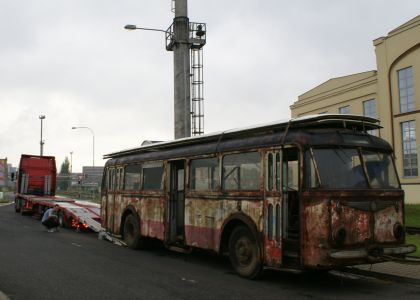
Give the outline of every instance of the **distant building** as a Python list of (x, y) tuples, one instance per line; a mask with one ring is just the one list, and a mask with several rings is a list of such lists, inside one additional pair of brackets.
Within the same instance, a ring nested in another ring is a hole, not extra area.
[(375, 47), (377, 66), (377, 70), (364, 72), (331, 79), (299, 96), (297, 101), (291, 105), (291, 113), (293, 117), (315, 114), (327, 113), (358, 114), (375, 117), (381, 120), (382, 129), (370, 133), (386, 139), (394, 148), (396, 159), (396, 165), (406, 197), (406, 203), (420, 203), (420, 184), (417, 143), (420, 137), (420, 16), (418, 16), (393, 30), (385, 37), (376, 38), (372, 43)]
[(3, 159), (0, 159), (0, 191), (3, 187), (7, 187), (8, 183), (8, 169), (7, 158)]
[(101, 186), (104, 167), (100, 166), (94, 166), (96, 167), (90, 166), (83, 166), (82, 171), (83, 175), (82, 186), (87, 187), (97, 188), (99, 190)]

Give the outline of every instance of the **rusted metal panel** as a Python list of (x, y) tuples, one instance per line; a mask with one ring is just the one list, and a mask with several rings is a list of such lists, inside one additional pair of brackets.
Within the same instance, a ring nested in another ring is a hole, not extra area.
[(370, 222), (371, 212), (358, 209), (347, 205), (346, 202), (337, 200), (331, 200), (331, 230), (332, 238), (336, 240), (336, 236), (340, 234), (339, 230), (345, 230), (345, 236), (342, 241), (336, 241), (338, 244), (347, 245), (363, 244), (372, 239), (373, 229)]
[(394, 226), (398, 223), (403, 225), (402, 206), (402, 202), (398, 202), (394, 205), (388, 206), (388, 207), (379, 211), (375, 212), (374, 216), (375, 222), (375, 232), (374, 230), (375, 241), (379, 243), (391, 242), (395, 242), (396, 238), (394, 235)]
[(121, 224), (123, 214), (127, 207), (133, 207), (138, 215), (140, 222), (140, 231), (142, 236), (157, 238), (163, 240), (165, 232), (164, 228), (165, 204), (166, 202), (164, 197), (145, 197), (117, 194), (118, 195), (108, 194), (108, 200), (106, 204), (106, 210), (102, 209), (101, 215), (107, 214), (106, 218), (107, 220), (107, 230), (108, 230), (115, 234), (120, 234), (123, 224)]
[(185, 203), (185, 240), (187, 245), (211, 250), (218, 251), (220, 246), (221, 231), (225, 221), (232, 215), (240, 212), (248, 216), (257, 227), (259, 231), (262, 231), (263, 225), (263, 206), (261, 200), (233, 200), (220, 198), (211, 200), (207, 199), (193, 198), (186, 198)]
[(394, 235), (394, 228), (399, 224), (403, 224), (402, 201), (400, 197), (382, 197), (380, 201), (373, 195), (356, 197), (351, 197), (344, 192), (335, 194), (328, 198), (313, 195), (304, 197), (302, 203), (304, 203), (302, 221), (301, 256), (305, 267), (332, 267), (342, 265), (348, 265), (360, 263), (369, 263), (369, 255), (339, 260), (331, 260), (330, 255), (331, 251), (356, 251), (369, 253), (374, 249), (381, 249), (388, 244), (401, 245), (403, 241), (397, 239)]
[[(277, 197), (267, 197), (264, 203), (265, 219), (264, 234), (263, 238), (264, 246), (264, 260), (266, 265), (272, 267), (280, 267), (282, 263), (282, 227), (281, 223), (282, 219), (281, 214), (282, 209), (281, 204), (281, 198)], [(271, 209), (268, 208), (271, 206)]]
[(301, 218), (301, 255), (303, 263), (306, 266), (312, 267), (319, 266), (329, 266), (330, 264), (327, 254), (327, 251), (329, 247), (330, 233), (330, 227), (329, 202), (324, 198), (310, 198), (302, 200), (304, 201), (300, 202), (304, 204), (301, 210), (303, 214)]
[(148, 237), (157, 238), (163, 241), (165, 234), (164, 224), (165, 220), (165, 204), (166, 202), (164, 197), (154, 198), (145, 198), (140, 199), (140, 217), (141, 235)]

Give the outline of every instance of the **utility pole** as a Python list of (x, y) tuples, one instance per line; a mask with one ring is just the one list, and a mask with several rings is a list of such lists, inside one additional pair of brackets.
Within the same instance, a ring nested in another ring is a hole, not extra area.
[(190, 83), (190, 49), (191, 45), (189, 39), (189, 23), (187, 5), (187, 0), (175, 0), (175, 17), (173, 20), (173, 25), (174, 37), (176, 41), (173, 47), (174, 55), (174, 112), (175, 126), (174, 131), (175, 139), (191, 136), (191, 106)]
[[(126, 25), (124, 29), (131, 30), (147, 30), (164, 32), (166, 37), (166, 50), (174, 52), (174, 138), (177, 139), (191, 136), (191, 123), (194, 119), (194, 134), (203, 134), (203, 122), (204, 114), (202, 108), (202, 62), (193, 64), (193, 72), (191, 69), (191, 51), (195, 50), (199, 50), (206, 44), (206, 24), (189, 22), (187, 4), (187, 0), (172, 0), (173, 10), (175, 14), (173, 22), (167, 30), (139, 27), (135, 25)], [(191, 89), (193, 89), (194, 99), (193, 110), (191, 110)], [(191, 76), (196, 75), (199, 79), (192, 80), (194, 87), (191, 86)], [(195, 127), (197, 118), (200, 125), (198, 131)]]
[(43, 147), (45, 143), (45, 141), (43, 139), (43, 120), (45, 119), (45, 115), (40, 115), (39, 118), (41, 122), (41, 128), (40, 145), (40, 156), (43, 156)]

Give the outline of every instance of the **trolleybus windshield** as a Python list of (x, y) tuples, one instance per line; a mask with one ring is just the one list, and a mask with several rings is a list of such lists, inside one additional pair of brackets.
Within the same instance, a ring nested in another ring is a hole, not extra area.
[(306, 152), (305, 185), (310, 188), (314, 188), (318, 187), (323, 188), (340, 189), (362, 189), (367, 188), (382, 189), (399, 188), (398, 178), (395, 170), (391, 154), (382, 152), (375, 150), (360, 150), (356, 148), (339, 148), (314, 148)]

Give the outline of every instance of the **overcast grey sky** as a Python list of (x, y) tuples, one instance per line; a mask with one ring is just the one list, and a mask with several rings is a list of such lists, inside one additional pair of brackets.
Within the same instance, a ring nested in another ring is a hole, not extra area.
[[(0, 99), (2, 116), (0, 120), (0, 158), (7, 157), (14, 166), (18, 165), (20, 153), (39, 154), (40, 128), (39, 114), (46, 115), (44, 122), (44, 154), (56, 156), (58, 169), (66, 156), (73, 150), (73, 171), (81, 171), (83, 165), (92, 165), (92, 136), (88, 130), (71, 130), (71, 126), (88, 126), (94, 130), (96, 141), (95, 165), (103, 165), (102, 154), (138, 146), (145, 139), (168, 140), (173, 138), (173, 54), (165, 50), (164, 33), (137, 31), (130, 32), (123, 29), (126, 24), (165, 29), (172, 23), (171, 0), (0, 0)], [(290, 118), (290, 106), (300, 94), (331, 78), (376, 69), (376, 63), (372, 40), (382, 36), (420, 13), (420, 0), (354, 0), (350, 1), (302, 0), (289, 1), (277, 0), (188, 0), (190, 21), (207, 22), (207, 44), (204, 48), (205, 133)]]

